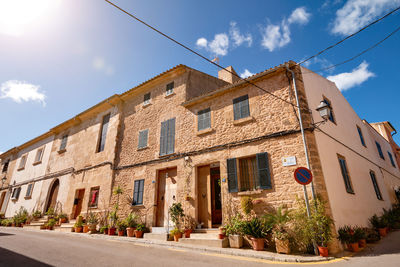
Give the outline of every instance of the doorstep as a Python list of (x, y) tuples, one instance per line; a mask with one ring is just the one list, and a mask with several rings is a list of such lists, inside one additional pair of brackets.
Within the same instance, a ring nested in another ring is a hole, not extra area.
[[(241, 249), (212, 247), (188, 244), (180, 242), (158, 240), (152, 239), (140, 239), (132, 237), (128, 237), (110, 236), (102, 234), (93, 234), (57, 232), (53, 231), (40, 231), (46, 234), (49, 233), (63, 235), (71, 235), (82, 238), (88, 238), (119, 241), (122, 242), (129, 242), (144, 245), (160, 247), (177, 248), (196, 251), (216, 253), (236, 256), (249, 257), (273, 261), (284, 262), (314, 262), (329, 261), (335, 259), (335, 257), (325, 257), (310, 255), (291, 255), (279, 254), (268, 251), (257, 251), (247, 248)], [(12, 229), (27, 230), (27, 229), (13, 227)], [(38, 231), (40, 230), (33, 230), (29, 229), (28, 231)]]

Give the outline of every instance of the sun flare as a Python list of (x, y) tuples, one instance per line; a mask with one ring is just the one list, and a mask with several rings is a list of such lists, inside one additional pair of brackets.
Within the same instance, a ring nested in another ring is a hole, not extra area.
[(61, 0), (0, 0), (0, 33), (15, 36), (20, 36), (25, 32), (31, 27), (36, 25), (41, 22), (44, 17), (50, 14), (55, 7), (58, 6)]

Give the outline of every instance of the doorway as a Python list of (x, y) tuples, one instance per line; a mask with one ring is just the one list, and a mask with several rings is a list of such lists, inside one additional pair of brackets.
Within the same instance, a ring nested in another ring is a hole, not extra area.
[(177, 167), (173, 168), (169, 168), (164, 170), (159, 170), (157, 179), (158, 181), (157, 187), (158, 189), (157, 196), (156, 223), (156, 227), (164, 227), (168, 225), (172, 225), (171, 220), (168, 220), (169, 216), (168, 215), (168, 211), (171, 205), (176, 202), (177, 180)]
[(3, 207), (2, 209), (4, 201), (6, 192), (4, 192), (6, 191), (2, 192), (0, 199), (0, 209), (1, 213), (3, 211)]
[(77, 189), (75, 194), (73, 210), (73, 219), (75, 219), (80, 215), (82, 208), (83, 201), (85, 190), (86, 189)]
[(47, 204), (46, 204), (44, 212), (47, 212), (50, 208), (54, 209), (56, 205), (59, 188), (59, 181), (57, 178), (53, 183), (49, 192), (48, 201), (47, 199)]
[(221, 186), (220, 175), (220, 171), (219, 167), (215, 167), (217, 168), (212, 168), (210, 169), (211, 187), (211, 204), (212, 222), (212, 226), (214, 227), (218, 227), (221, 225), (222, 221), (222, 213), (221, 192)]

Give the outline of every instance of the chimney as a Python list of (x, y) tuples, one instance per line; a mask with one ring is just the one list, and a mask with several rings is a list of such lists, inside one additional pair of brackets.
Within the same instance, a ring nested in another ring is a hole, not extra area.
[[(227, 82), (231, 84), (236, 82), (240, 80), (240, 79), (235, 71), (232, 66), (229, 66), (224, 69), (221, 69), (218, 73), (218, 78)], [(232, 74), (233, 72), (234, 74)], [(236, 75), (234, 75), (235, 73)]]

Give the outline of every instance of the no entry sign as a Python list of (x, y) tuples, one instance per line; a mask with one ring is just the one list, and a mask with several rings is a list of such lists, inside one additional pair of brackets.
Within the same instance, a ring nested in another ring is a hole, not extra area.
[(294, 177), (297, 182), (302, 185), (306, 185), (310, 183), (311, 183), (312, 179), (312, 174), (310, 170), (304, 167), (300, 167), (296, 169), (294, 173)]

